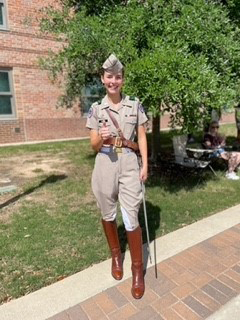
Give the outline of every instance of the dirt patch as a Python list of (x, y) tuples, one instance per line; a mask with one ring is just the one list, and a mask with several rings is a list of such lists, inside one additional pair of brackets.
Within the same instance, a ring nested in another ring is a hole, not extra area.
[[(58, 180), (68, 176), (68, 173), (71, 169), (71, 164), (64, 154), (58, 154), (57, 156), (46, 154), (38, 154), (30, 154), (11, 157), (0, 159), (0, 187), (2, 191), (0, 195), (0, 210), (4, 208), (4, 216), (2, 213), (0, 221), (7, 220), (11, 213), (14, 205), (15, 211), (20, 204), (18, 200), (22, 199), (35, 202), (44, 200), (46, 201), (49, 196), (45, 191), (39, 192), (38, 184), (42, 184), (52, 182), (53, 179)], [(34, 185), (35, 183), (37, 189), (33, 190), (38, 192), (34, 192), (34, 197), (31, 191), (31, 186), (29, 193), (24, 190), (29, 183)], [(3, 192), (3, 190), (12, 185), (16, 187), (16, 191), (10, 192)]]
[(0, 160), (0, 186), (5, 185), (10, 183), (20, 183), (28, 179), (34, 178), (40, 175), (52, 173), (65, 174), (69, 163), (66, 158), (62, 155), (54, 156), (48, 154), (44, 154), (40, 154), (26, 155), (22, 155), (17, 157), (13, 157), (5, 158)]

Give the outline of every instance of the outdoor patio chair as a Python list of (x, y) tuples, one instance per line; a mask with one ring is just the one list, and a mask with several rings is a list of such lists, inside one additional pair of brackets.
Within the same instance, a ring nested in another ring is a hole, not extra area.
[(186, 150), (187, 140), (187, 135), (180, 135), (178, 136), (174, 136), (173, 139), (173, 145), (175, 160), (175, 164), (186, 168), (196, 169), (196, 171), (201, 171), (202, 173), (203, 169), (205, 169), (209, 168), (213, 172), (215, 176), (217, 176), (211, 165), (211, 160), (206, 160), (208, 159), (202, 160), (198, 159), (195, 157), (189, 157)]

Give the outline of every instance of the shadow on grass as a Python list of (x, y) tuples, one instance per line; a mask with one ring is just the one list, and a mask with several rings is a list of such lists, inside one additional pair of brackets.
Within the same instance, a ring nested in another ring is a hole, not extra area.
[[(150, 174), (149, 178), (147, 182), (147, 187), (151, 188), (152, 187), (159, 186), (168, 192), (173, 193), (183, 190), (189, 191), (193, 189), (200, 188), (204, 187), (207, 183), (209, 181), (213, 180), (218, 181), (218, 174), (217, 176), (213, 173), (209, 167), (203, 168), (190, 168), (179, 165), (172, 162), (162, 161), (156, 165), (150, 166)], [(219, 171), (224, 172), (226, 165), (223, 163), (218, 162), (214, 163), (210, 163), (216, 173)]]
[(37, 186), (32, 187), (21, 193), (8, 200), (0, 205), (0, 209), (1, 209), (17, 201), (21, 198), (32, 193), (37, 189), (38, 189), (47, 184), (50, 184), (55, 183), (58, 181), (59, 181), (63, 180), (67, 178), (67, 175), (63, 174), (59, 175), (51, 175), (46, 178), (40, 182)]
[[(209, 167), (202, 169), (194, 169), (188, 168), (174, 164), (174, 152), (172, 142), (173, 137), (181, 133), (181, 131), (175, 130), (168, 131), (161, 131), (159, 143), (160, 145), (160, 153), (156, 163), (154, 164), (149, 163), (150, 171), (150, 176), (147, 184), (151, 189), (151, 186), (161, 186), (167, 191), (172, 192), (176, 192), (182, 189), (189, 190), (203, 187), (209, 181), (219, 179), (211, 172)], [(226, 151), (236, 151), (240, 152), (240, 143), (236, 141), (236, 136), (230, 135), (226, 135)], [(224, 174), (227, 169), (227, 163), (224, 161), (215, 159), (211, 164), (215, 172), (218, 172)], [(200, 131), (194, 134), (194, 143), (201, 145), (203, 137), (203, 132)], [(148, 140), (150, 140), (151, 134), (148, 135)]]

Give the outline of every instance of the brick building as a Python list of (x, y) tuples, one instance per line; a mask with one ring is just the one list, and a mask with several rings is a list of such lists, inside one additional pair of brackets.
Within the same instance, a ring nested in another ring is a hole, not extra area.
[(81, 115), (81, 111), (78, 107), (70, 109), (60, 108), (56, 108), (56, 102), (61, 93), (60, 89), (49, 82), (47, 72), (40, 69), (38, 59), (47, 55), (49, 47), (55, 51), (59, 49), (62, 44), (49, 37), (43, 37), (40, 33), (37, 19), (41, 7), (57, 1), (51, 0), (39, 1), (37, 0), (0, 0), (0, 144), (22, 142), (57, 139), (63, 139), (83, 137), (88, 135), (85, 128), (85, 123), (86, 119)]
[[(43, 36), (40, 32), (38, 23), (39, 11), (43, 6), (57, 3), (53, 0), (46, 0), (42, 1), (34, 0), (0, 0), (0, 144), (17, 143), (46, 140), (78, 138), (88, 136), (85, 126), (86, 120), (78, 106), (71, 109), (56, 108), (57, 99), (61, 94), (60, 89), (49, 81), (47, 72), (39, 68), (38, 59), (48, 55), (48, 49), (50, 48), (54, 51), (58, 51), (62, 44), (54, 40), (54, 38)], [(86, 88), (86, 104), (82, 107), (87, 108), (92, 102), (97, 100), (97, 96), (92, 96), (91, 92), (91, 88)], [(168, 127), (169, 115), (165, 115), (161, 120), (161, 130)], [(224, 116), (223, 122), (234, 122), (233, 114)]]

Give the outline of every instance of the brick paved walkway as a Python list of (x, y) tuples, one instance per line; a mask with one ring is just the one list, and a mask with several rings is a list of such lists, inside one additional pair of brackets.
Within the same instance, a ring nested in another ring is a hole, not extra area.
[(151, 267), (147, 270), (145, 278), (146, 286), (145, 296), (140, 300), (133, 299), (131, 295), (131, 279), (127, 279), (114, 287), (108, 289), (49, 319), (50, 320), (118, 320), (124, 319), (135, 320), (192, 320), (205, 319), (212, 314), (229, 301), (240, 293), (240, 224), (235, 226), (184, 251), (162, 262), (157, 265), (157, 280), (155, 276), (156, 272), (155, 267)]

